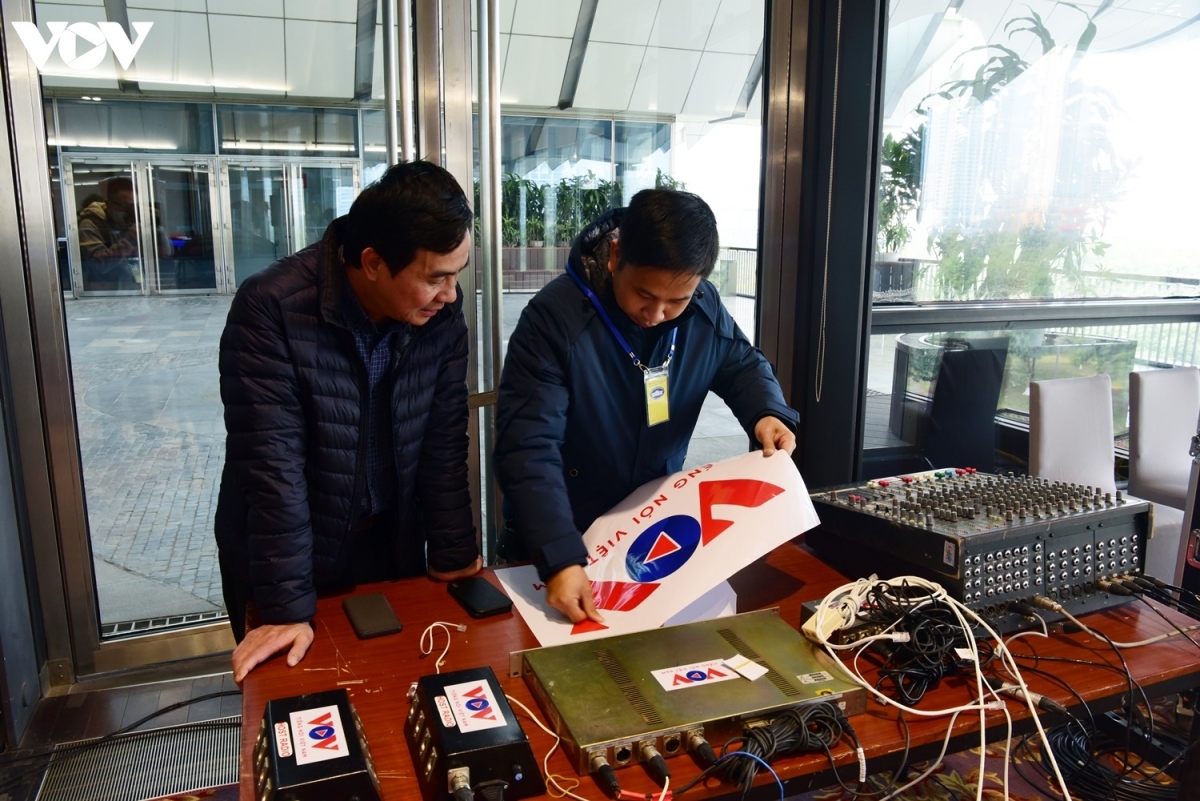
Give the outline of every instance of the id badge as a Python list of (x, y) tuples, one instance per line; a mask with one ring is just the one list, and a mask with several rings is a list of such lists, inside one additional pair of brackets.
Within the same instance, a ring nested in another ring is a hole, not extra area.
[(654, 426), (669, 420), (668, 367), (664, 366), (656, 368), (647, 369), (644, 373), (644, 379), (647, 408), (647, 426)]

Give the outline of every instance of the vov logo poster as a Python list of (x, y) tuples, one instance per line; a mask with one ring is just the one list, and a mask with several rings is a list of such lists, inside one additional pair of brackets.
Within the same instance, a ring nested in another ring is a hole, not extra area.
[(819, 522), (803, 480), (791, 459), (782, 451), (771, 457), (753, 452), (732, 459), (687, 470), (643, 486), (594, 523), (583, 536), (590, 560), (585, 569), (591, 581), (596, 606), (605, 619), (604, 625), (588, 621), (574, 625), (545, 601), (545, 588), (532, 565), (497, 570), (497, 575), (522, 616), (543, 647), (658, 627), (705, 592), (781, 544), (816, 526)]

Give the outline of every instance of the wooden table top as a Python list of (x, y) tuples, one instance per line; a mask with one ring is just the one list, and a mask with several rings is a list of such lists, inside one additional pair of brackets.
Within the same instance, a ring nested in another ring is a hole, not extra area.
[[(422, 659), (418, 642), (423, 630), (434, 621), (467, 624), (466, 632), (455, 632), (443, 671), (491, 666), (504, 692), (541, 714), (523, 680), (508, 678), (510, 652), (538, 646), (535, 638), (516, 613), (479, 620), (471, 619), (447, 594), (445, 585), (421, 578), (360, 587), (353, 593), (384, 592), (404, 627), (403, 633), (362, 641), (357, 639), (340, 605), (345, 593), (320, 598), (315, 623), (315, 641), (303, 662), (288, 669), (281, 655), (256, 669), (244, 681), (240, 799), (254, 801), (251, 754), (267, 700), (344, 687), (360, 715), (379, 774), (384, 800), (420, 797), (402, 728), (408, 709), (407, 689), (417, 678), (434, 672), (434, 661), (446, 642), (443, 632), (436, 632), (434, 656)], [(818, 559), (807, 547), (788, 543), (731, 578), (741, 611), (778, 606), (783, 619), (798, 627), (801, 602), (822, 598), (848, 579)], [(1163, 642), (1122, 652), (1134, 677), (1150, 692), (1168, 693), (1200, 685), (1200, 649), (1180, 635)], [(1117, 641), (1131, 642), (1174, 630), (1140, 601), (1089, 615), (1087, 625)], [(851, 719), (869, 762), (900, 752), (906, 744), (896, 711), (870, 700), (867, 712)], [(1120, 669), (1120, 660), (1104, 642), (1084, 633), (1059, 634), (1046, 638), (1027, 636), (1014, 643), (1013, 651), (1100, 662)], [(1086, 699), (1113, 707), (1128, 687), (1123, 672), (1076, 664), (1042, 662), (1040, 666), (1065, 680)], [(779, 759), (774, 766), (792, 794), (832, 783), (824, 754)], [(922, 701), (920, 708), (940, 708), (971, 702), (973, 683), (956, 678), (945, 681)], [(917, 719), (909, 715), (912, 748), (942, 744), (948, 718)], [(979, 713), (959, 715), (951, 750), (978, 744)], [(623, 789), (654, 793), (658, 788), (643, 769), (636, 766), (617, 771)], [(1026, 672), (1028, 686), (1070, 707), (1078, 704), (1069, 692), (1043, 677)], [(697, 763), (685, 756), (670, 760), (674, 784), (682, 784), (701, 770)], [(554, 741), (530, 722), (521, 720), (539, 762)], [(833, 752), (845, 780), (858, 776), (853, 751), (840, 744)], [(686, 794), (690, 798), (713, 798), (734, 793), (732, 786), (711, 782)], [(587, 775), (574, 793), (597, 800), (608, 797)], [(576, 776), (561, 750), (551, 757), (550, 768), (559, 775)], [(762, 771), (754, 795), (777, 796), (773, 779)], [(1008, 703), (1013, 720), (1029, 722), (1029, 712), (1023, 702)], [(1003, 712), (988, 712), (988, 727), (1004, 727)], [(1167, 611), (1181, 627), (1196, 623), (1189, 618)], [(491, 571), (483, 571), (493, 583), (498, 583)]]

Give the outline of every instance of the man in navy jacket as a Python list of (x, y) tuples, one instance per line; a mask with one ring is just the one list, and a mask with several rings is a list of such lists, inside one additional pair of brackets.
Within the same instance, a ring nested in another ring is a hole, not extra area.
[[(247, 279), (234, 298), (221, 342), (219, 366), (227, 432), (227, 452), (215, 523), (226, 606), (239, 644), (233, 655), (234, 679), (239, 681), (260, 662), (285, 649), (289, 666), (297, 664), (310, 646), (317, 591), (423, 573), (445, 581), (478, 571), (480, 560), (470, 510), (468, 471), (467, 331), (456, 276), (467, 264), (473, 216), (463, 192), (450, 174), (436, 165), (418, 162), (394, 167), (357, 197), (348, 215), (332, 222), (321, 242), (284, 259)], [(246, 601), (254, 600), (263, 625), (244, 632)]]
[(551, 281), (527, 305), (509, 343), (498, 396), (496, 468), (520, 543), (505, 543), (530, 556), (547, 586), (547, 601), (574, 621), (600, 620), (583, 567), (589, 561), (580, 533), (638, 486), (682, 469), (691, 436), (707, 393), (712, 390), (726, 402), (766, 456), (794, 449), (798, 414), (787, 406), (770, 364), (737, 327), (707, 277), (716, 264), (718, 241), (715, 217), (705, 201), (690, 193), (647, 189), (635, 195), (628, 208), (610, 211), (578, 236), (569, 257), (567, 273)]

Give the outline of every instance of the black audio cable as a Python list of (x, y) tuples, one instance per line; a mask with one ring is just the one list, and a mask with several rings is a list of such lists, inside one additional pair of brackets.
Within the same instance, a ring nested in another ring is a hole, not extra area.
[(621, 789), (615, 771), (602, 754), (596, 754), (589, 760), (589, 771), (596, 778), (602, 789), (615, 799), (620, 799)]
[[(504, 779), (496, 779), (483, 782), (475, 786), (473, 791), (469, 790), (466, 799), (473, 799), (476, 801), (504, 801), (504, 794), (509, 785)], [(455, 797), (455, 801), (460, 801), (456, 792)]]

